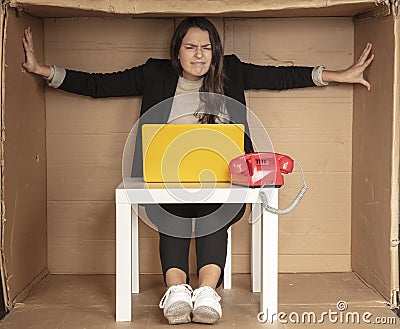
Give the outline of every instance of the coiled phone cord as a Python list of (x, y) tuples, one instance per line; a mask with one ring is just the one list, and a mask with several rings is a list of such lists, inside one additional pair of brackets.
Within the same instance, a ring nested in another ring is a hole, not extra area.
[(282, 215), (286, 214), (292, 211), (297, 205), (304, 195), (308, 188), (306, 184), (303, 169), (300, 163), (294, 160), (294, 164), (297, 164), (300, 168), (302, 175), (303, 181), (303, 185), (302, 187), (293, 201), (289, 206), (284, 209), (278, 209), (268, 205), (268, 199), (266, 194), (264, 190), (265, 184), (265, 183), (261, 186), (259, 194), (263, 203), (263, 207), (269, 212), (274, 213), (272, 214)]

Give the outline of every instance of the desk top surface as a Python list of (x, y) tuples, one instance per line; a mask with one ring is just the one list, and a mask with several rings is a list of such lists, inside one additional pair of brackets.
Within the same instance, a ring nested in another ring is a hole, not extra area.
[[(229, 182), (189, 183), (146, 183), (140, 178), (125, 178), (116, 189), (116, 202), (119, 203), (208, 203), (261, 203), (259, 196), (259, 188), (250, 188), (245, 186), (233, 185)], [(265, 189), (267, 195), (272, 195), (274, 188)]]
[(117, 188), (118, 189), (123, 189), (127, 190), (134, 189), (132, 190), (160, 189), (164, 190), (165, 189), (213, 189), (217, 188), (220, 189), (249, 189), (249, 187), (231, 184), (230, 182), (205, 182), (201, 183), (197, 182), (187, 183), (189, 182), (183, 183), (178, 182), (168, 183), (147, 183), (140, 178), (124, 178)]

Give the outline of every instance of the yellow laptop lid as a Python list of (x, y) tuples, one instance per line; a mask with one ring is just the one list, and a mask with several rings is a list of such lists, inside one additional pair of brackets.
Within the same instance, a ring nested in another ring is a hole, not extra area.
[(233, 158), (244, 154), (244, 126), (240, 124), (143, 124), (142, 129), (143, 163), (143, 177), (146, 182), (225, 182), (230, 180), (229, 163)]

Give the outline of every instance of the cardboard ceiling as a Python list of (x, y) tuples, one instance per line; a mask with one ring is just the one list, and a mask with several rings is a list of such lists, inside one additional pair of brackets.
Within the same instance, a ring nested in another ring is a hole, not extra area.
[[(155, 14), (159, 17), (168, 16), (206, 15), (211, 16), (216, 15), (223, 17), (294, 17), (317, 16), (321, 17), (328, 16), (353, 17), (374, 10), (379, 6), (388, 10), (389, 0), (312, 0), (308, 1), (288, 0), (281, 0), (259, 1), (249, 0), (245, 1), (237, 0), (224, 1), (202, 0), (193, 1), (189, 0), (166, 1), (160, 0), (126, 0), (122, 1), (114, 0), (100, 0), (96, 1), (80, 0), (32, 0), (18, 1), (8, 0), (9, 5), (39, 17), (65, 17), (88, 16), (104, 16), (131, 15), (149, 17)], [(187, 12), (190, 7), (190, 13)]]

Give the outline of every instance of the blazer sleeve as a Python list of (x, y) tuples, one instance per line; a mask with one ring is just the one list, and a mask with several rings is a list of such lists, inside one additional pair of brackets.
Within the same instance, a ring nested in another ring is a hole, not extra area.
[(71, 70), (66, 70), (66, 76), (59, 89), (69, 92), (81, 95), (89, 96), (93, 98), (115, 97), (128, 96), (135, 96), (142, 95), (143, 93), (145, 82), (145, 74), (147, 63), (145, 64), (122, 71), (111, 73), (90, 73)]
[(259, 89), (282, 90), (315, 86), (315, 84), (312, 79), (312, 73), (313, 67), (291, 66), (266, 66), (258, 65), (242, 62), (235, 56), (240, 64), (240, 68), (242, 75), (244, 87), (245, 90), (252, 89)]

